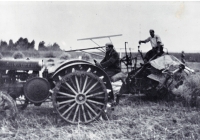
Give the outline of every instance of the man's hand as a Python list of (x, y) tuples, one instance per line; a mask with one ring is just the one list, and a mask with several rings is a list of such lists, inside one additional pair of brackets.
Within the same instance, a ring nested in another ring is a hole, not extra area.
[(139, 41), (139, 45), (140, 44), (143, 42)]
[(103, 68), (99, 62), (97, 62), (94, 64), (98, 67)]

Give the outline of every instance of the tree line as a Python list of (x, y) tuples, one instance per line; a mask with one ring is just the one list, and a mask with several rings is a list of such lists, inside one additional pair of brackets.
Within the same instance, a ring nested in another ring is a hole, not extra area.
[[(5, 41), (1, 40), (0, 43), (0, 51), (21, 51), (36, 50), (35, 47), (35, 42), (33, 39), (30, 43), (27, 38), (23, 38), (21, 37), (14, 43), (12, 39), (10, 39), (8, 43)], [(38, 51), (51, 51), (49, 50), (55, 51), (59, 51), (61, 50), (59, 45), (56, 43), (52, 44), (54, 45), (48, 44), (50, 45), (45, 45), (45, 42), (44, 41), (40, 41), (38, 47)]]

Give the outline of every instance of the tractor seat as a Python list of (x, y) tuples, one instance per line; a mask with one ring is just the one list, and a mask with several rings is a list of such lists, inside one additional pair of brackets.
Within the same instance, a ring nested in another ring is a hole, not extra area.
[(127, 73), (126, 75), (124, 72), (120, 72), (111, 77), (111, 82), (115, 82), (120, 80), (124, 83), (126, 84)]

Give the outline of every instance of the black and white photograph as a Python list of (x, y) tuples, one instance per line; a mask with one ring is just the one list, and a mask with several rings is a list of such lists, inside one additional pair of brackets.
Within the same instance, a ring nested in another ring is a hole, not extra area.
[(194, 140), (200, 139), (200, 20), (200, 1), (194, 1), (0, 1), (0, 140), (7, 140), (177, 140), (181, 139)]

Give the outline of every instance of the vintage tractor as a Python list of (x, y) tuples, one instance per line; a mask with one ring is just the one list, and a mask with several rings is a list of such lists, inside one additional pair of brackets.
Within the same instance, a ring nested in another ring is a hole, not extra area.
[[(0, 114), (11, 118), (15, 117), (17, 113), (17, 110), (15, 101), (19, 98), (23, 98), (26, 100), (22, 104), (22, 109), (26, 108), (28, 104), (33, 104), (36, 106), (40, 106), (44, 102), (50, 99), (53, 103), (54, 108), (57, 113), (61, 118), (70, 123), (75, 124), (81, 123), (84, 124), (89, 123), (99, 118), (101, 115), (104, 116), (108, 106), (109, 108), (114, 102), (114, 98), (113, 89), (111, 84), (110, 79), (104, 70), (87, 61), (81, 60), (71, 60), (49, 67), (41, 60), (19, 59), (15, 59), (7, 60), (1, 59), (0, 62)], [(98, 37), (79, 39), (80, 40), (91, 40), (94, 42), (92, 39), (106, 38), (121, 36), (121, 34), (117, 35), (103, 36)], [(77, 50), (69, 50), (72, 51), (81, 51), (91, 49), (98, 49), (105, 53), (105, 46), (100, 46), (98, 47), (81, 49)], [(66, 53), (69, 51), (65, 51)]]
[[(159, 57), (156, 53), (148, 62), (144, 62), (143, 59), (143, 55), (139, 48), (141, 47), (139, 45), (138, 47), (138, 53), (135, 58), (133, 57), (127, 56), (127, 58), (132, 58), (133, 64), (134, 66), (130, 72), (128, 72), (128, 75), (126, 79), (126, 84), (122, 85), (118, 95), (117, 96), (117, 102), (119, 102), (119, 99), (121, 95), (130, 93), (133, 94), (144, 94), (148, 96), (148, 95), (152, 97), (166, 97), (171, 94), (174, 89), (174, 88), (178, 88), (183, 82), (185, 79), (187, 75), (194, 73), (194, 70), (188, 67), (182, 62), (174, 56), (173, 55), (169, 55), (168, 52), (163, 54)], [(141, 60), (139, 64), (138, 62), (138, 56), (140, 56)], [(129, 63), (124, 63), (127, 64)]]
[(83, 124), (92, 122), (100, 116), (105, 110), (108, 103), (112, 103), (114, 98), (113, 93), (112, 86), (108, 76), (103, 70), (97, 67), (93, 64), (89, 62), (81, 60), (76, 60), (66, 61), (58, 65), (49, 68), (44, 65), (42, 60), (16, 59), (7, 60), (1, 59), (0, 62), (0, 115), (4, 114), (5, 116), (10, 117), (14, 117), (17, 111), (15, 101), (20, 97), (24, 97), (25, 101), (23, 104), (22, 108), (26, 108), (29, 103), (39, 106), (48, 99), (52, 100), (54, 108), (61, 118), (70, 123), (74, 124), (83, 123)]

